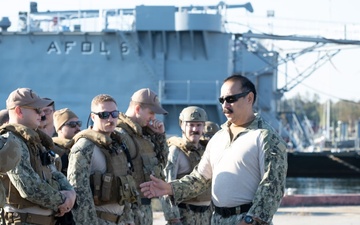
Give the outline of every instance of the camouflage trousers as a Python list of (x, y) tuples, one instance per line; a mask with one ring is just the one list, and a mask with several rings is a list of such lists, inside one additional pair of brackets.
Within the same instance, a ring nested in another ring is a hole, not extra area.
[(211, 207), (208, 207), (210, 208), (203, 212), (195, 212), (189, 209), (179, 208), (180, 213), (181, 217), (181, 221), (183, 225), (210, 225), (211, 215), (212, 214)]
[(134, 220), (136, 225), (152, 225), (153, 223), (153, 214), (151, 205), (143, 205), (139, 206), (134, 206), (133, 210), (134, 212)]
[(0, 181), (0, 207), (3, 207), (5, 205), (6, 199), (6, 194), (5, 194), (6, 192), (4, 187), (2, 183), (2, 181)]
[[(211, 225), (235, 225), (240, 224), (240, 223), (246, 215), (246, 213), (234, 215), (229, 217), (225, 218), (218, 214), (214, 212), (211, 219)], [(271, 225), (273, 225), (272, 221), (270, 224)]]

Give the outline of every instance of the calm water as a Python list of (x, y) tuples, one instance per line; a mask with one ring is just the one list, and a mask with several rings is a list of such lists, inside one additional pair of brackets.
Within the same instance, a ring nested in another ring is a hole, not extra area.
[(360, 178), (343, 178), (345, 179), (339, 178), (287, 178), (286, 183), (287, 192), (293, 194), (302, 194), (306, 195), (323, 194), (352, 194), (356, 193), (360, 194)]

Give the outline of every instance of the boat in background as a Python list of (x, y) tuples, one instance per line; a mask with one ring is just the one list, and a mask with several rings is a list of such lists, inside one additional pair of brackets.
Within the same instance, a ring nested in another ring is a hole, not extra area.
[(360, 151), (351, 150), (349, 151), (333, 152), (329, 151), (313, 152), (288, 152), (288, 164), (289, 166), (287, 176), (290, 177), (304, 177), (339, 178), (360, 178)]

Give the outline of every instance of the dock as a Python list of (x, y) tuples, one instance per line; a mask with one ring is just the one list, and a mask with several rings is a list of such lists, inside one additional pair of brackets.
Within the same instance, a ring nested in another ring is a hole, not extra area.
[(281, 206), (286, 207), (312, 206), (360, 206), (360, 194), (344, 194), (324, 195), (318, 194), (320, 195), (289, 195), (285, 196), (282, 200)]
[[(315, 195), (311, 196), (299, 195), (289, 195), (284, 197), (282, 203), (277, 212), (274, 216), (273, 221), (273, 225), (297, 225), (312, 224), (319, 225), (323, 224), (330, 225), (344, 224), (351, 225), (358, 225), (360, 220), (360, 194), (344, 194), (342, 195)], [(153, 225), (165, 225), (166, 223), (160, 208), (154, 214), (154, 221)], [(154, 205), (156, 209), (156, 205)]]
[[(275, 215), (273, 221), (273, 225), (300, 225), (308, 224), (321, 225), (321, 224), (332, 225), (344, 224), (351, 225), (358, 225), (360, 220), (360, 205), (356, 206), (341, 206), (301, 207), (280, 207), (278, 211)], [(162, 212), (154, 212), (154, 221), (153, 225), (165, 225), (166, 223)]]

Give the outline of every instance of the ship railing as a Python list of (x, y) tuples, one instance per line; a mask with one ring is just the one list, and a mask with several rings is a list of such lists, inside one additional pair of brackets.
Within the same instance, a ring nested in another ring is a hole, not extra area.
[[(203, 14), (221, 14), (226, 31), (230, 33), (244, 33), (250, 31), (254, 33), (284, 35), (297, 35), (300, 31), (302, 36), (312, 36), (348, 40), (358, 40), (360, 36), (360, 23), (316, 21), (312, 20), (304, 20), (285, 18), (278, 18), (273, 15), (269, 15), (261, 17), (247, 13), (253, 11), (251, 4), (247, 3), (242, 5), (228, 5), (221, 1), (219, 4), (207, 6), (186, 6), (176, 7), (177, 12), (185, 12)], [(95, 32), (110, 29), (130, 31), (135, 29), (135, 22), (136, 9), (127, 9), (122, 9), (79, 10), (54, 11), (36, 12), (23, 12), (19, 13), (19, 21), (29, 21), (24, 24), (15, 22), (14, 24), (19, 24), (17, 31), (42, 31), (46, 32), (63, 31), (78, 31), (78, 28), (85, 32)], [(57, 24), (54, 25), (54, 17)], [(39, 25), (43, 23), (46, 25)], [(246, 10), (240, 9), (245, 8)]]
[(93, 32), (112, 29), (117, 30), (129, 31), (134, 30), (135, 14), (135, 9), (102, 9), (98, 10), (75, 10), (57, 11), (35, 12), (30, 13), (26, 12), (19, 13), (18, 31), (24, 31), (29, 32), (33, 31), (50, 32), (65, 32), (69, 31), (74, 32), (78, 31), (85, 32)]
[[(19, 26), (17, 31), (25, 31), (29, 32), (33, 31), (52, 32), (77, 31), (88, 32), (98, 32), (109, 29), (128, 31), (131, 31), (135, 29), (135, 22), (136, 8), (130, 9), (106, 9), (86, 10), (82, 9), (76, 10), (56, 11), (32, 12), (20, 12), (19, 15)], [(217, 5), (185, 6), (174, 7), (176, 12), (187, 12), (193, 14), (220, 14), (224, 19), (227, 14), (227, 9), (233, 9), (244, 8), (251, 13), (253, 9), (250, 3), (240, 4), (234, 4), (228, 5), (221, 1)]]

